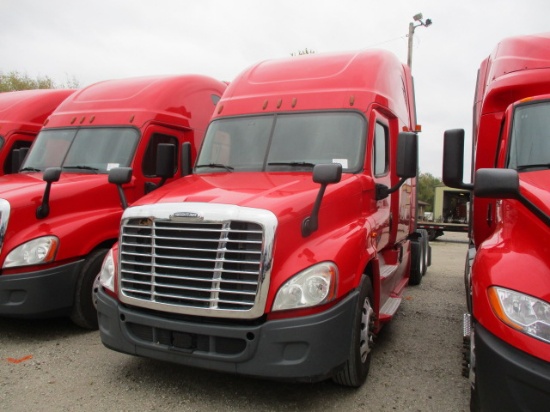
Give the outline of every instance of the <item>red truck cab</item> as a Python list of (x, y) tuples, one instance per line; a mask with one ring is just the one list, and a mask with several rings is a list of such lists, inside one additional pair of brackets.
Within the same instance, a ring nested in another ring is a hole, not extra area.
[(320, 54), (261, 62), (242, 72), (229, 86), (217, 106), (194, 168), (194, 173), (149, 194), (124, 211), (119, 241), (106, 257), (101, 271), (98, 298), (98, 316), (102, 342), (109, 348), (125, 353), (220, 371), (274, 379), (314, 381), (330, 378), (343, 385), (359, 387), (367, 377), (375, 334), (396, 313), (411, 275), (418, 283), (425, 269), (428, 240), (415, 231), (417, 144), (415, 106), (410, 70), (386, 51), (370, 50), (356, 53)]
[(16, 171), (26, 152), (43, 126), (44, 122), (63, 100), (75, 91), (68, 89), (40, 89), (38, 90), (29, 90), (0, 93), (0, 175), (12, 173)]
[(550, 264), (547, 241), (550, 235), (550, 33), (504, 39), (480, 66), (474, 108), (473, 150), (473, 185), (462, 182), (464, 139), (464, 130), (448, 130), (445, 137), (443, 179), (447, 185), (473, 190), (473, 200), (470, 243), (466, 263), (465, 280), (468, 309), (464, 322), (465, 344), (465, 375), (471, 379), (471, 410), (511, 410), (547, 411), (550, 404)]
[[(204, 76), (183, 75), (124, 79), (100, 82), (75, 92), (50, 115), (17, 174), (3, 176), (0, 180), (1, 247), (0, 252), (0, 316), (19, 317), (35, 317), (70, 316), (75, 323), (86, 328), (98, 328), (94, 295), (101, 263), (107, 251), (118, 238), (120, 218), (123, 210), (116, 187), (108, 182), (109, 173), (132, 168), (131, 180), (122, 188), (130, 204), (165, 181), (170, 181), (182, 175), (182, 153), (189, 153), (186, 163), (193, 162), (209, 120), (226, 84)], [(168, 165), (168, 172), (160, 176), (158, 167)], [(158, 153), (169, 153), (168, 157), (158, 160)], [(167, 147), (174, 150), (166, 152)]]

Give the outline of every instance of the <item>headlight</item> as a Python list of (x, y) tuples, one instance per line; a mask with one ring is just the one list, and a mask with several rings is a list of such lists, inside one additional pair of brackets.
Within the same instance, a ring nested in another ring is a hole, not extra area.
[(273, 311), (310, 307), (326, 303), (334, 299), (336, 294), (337, 268), (335, 264), (329, 262), (325, 262), (311, 267), (296, 275), (281, 286), (276, 296), (273, 306)]
[(59, 241), (57, 237), (53, 236), (47, 236), (38, 238), (25, 243), (17, 247), (8, 254), (2, 268), (7, 268), (40, 264), (47, 263), (53, 261), (58, 247)]
[(113, 254), (112, 250), (113, 249), (109, 250), (104, 259), (100, 272), (100, 282), (102, 286), (109, 290), (113, 292), (115, 291), (114, 285), (115, 271), (115, 267)]
[(489, 299), (492, 307), (498, 318), (511, 327), (524, 333), (548, 343), (550, 343), (550, 304), (534, 297), (511, 290), (500, 287), (492, 287), (488, 289)]

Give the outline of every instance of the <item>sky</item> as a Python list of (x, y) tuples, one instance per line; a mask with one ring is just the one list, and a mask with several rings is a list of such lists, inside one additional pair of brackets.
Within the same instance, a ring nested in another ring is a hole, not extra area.
[(246, 68), (260, 61), (287, 57), (305, 49), (320, 53), (377, 48), (392, 51), (403, 63), (407, 63), (409, 25), (418, 12), (433, 22), (429, 27), (419, 26), (414, 29), (412, 53), (412, 72), (415, 83), (418, 124), (423, 125), (420, 137), (420, 171), (441, 177), (443, 133), (448, 129), (462, 128), (466, 131), (465, 178), (469, 180), (472, 107), (478, 66), (504, 37), (549, 32), (550, 1), (546, 0), (378, 0), (158, 0), (154, 1), (132, 0), (0, 0), (0, 73), (6, 74), (15, 71), (33, 78), (47, 76), (57, 84), (66, 84), (75, 80), (83, 87), (102, 80), (152, 75), (198, 73), (229, 82)]

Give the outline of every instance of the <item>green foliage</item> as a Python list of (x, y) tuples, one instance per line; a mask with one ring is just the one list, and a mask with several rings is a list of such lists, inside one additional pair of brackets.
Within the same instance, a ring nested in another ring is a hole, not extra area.
[(291, 53), (291, 56), (305, 55), (310, 54), (314, 54), (315, 52), (316, 51), (306, 48), (304, 49), (299, 51), (295, 53)]
[(48, 76), (32, 78), (26, 74), (22, 74), (16, 71), (13, 71), (6, 74), (0, 72), (0, 92), (5, 92), (22, 90), (39, 89), (70, 88), (79, 88), (79, 83), (74, 77), (71, 79), (67, 79), (67, 82), (63, 84), (57, 84)]
[(429, 173), (420, 173), (419, 177), (417, 180), (417, 193), (418, 199), (425, 202), (429, 204), (425, 210), (428, 211), (433, 211), (435, 187), (441, 185), (442, 182), (439, 177), (435, 177)]

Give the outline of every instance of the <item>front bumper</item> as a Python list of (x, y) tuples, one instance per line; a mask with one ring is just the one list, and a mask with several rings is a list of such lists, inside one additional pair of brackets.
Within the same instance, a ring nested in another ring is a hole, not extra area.
[(481, 410), (486, 411), (548, 411), (550, 407), (550, 363), (541, 360), (525, 353), (499, 339), (480, 325), (475, 324), (475, 350), (476, 356), (475, 360), (476, 384)]
[(325, 379), (333, 375), (346, 361), (349, 355), (353, 317), (359, 295), (354, 292), (337, 305), (322, 313), (298, 318), (268, 321), (259, 324), (249, 325), (200, 319), (195, 320), (182, 320), (164, 317), (162, 313), (146, 312), (136, 308), (124, 306), (100, 289), (98, 300), (98, 314), (100, 335), (103, 343), (106, 347), (120, 352), (201, 368), (244, 375), (275, 379), (313, 382)]
[(0, 276), (0, 316), (28, 318), (44, 318), (58, 316), (65, 316), (69, 314), (73, 305), (75, 288), (77, 276), (81, 269), (83, 260), (56, 267), (28, 273)]

